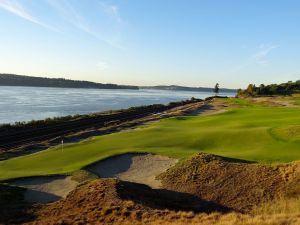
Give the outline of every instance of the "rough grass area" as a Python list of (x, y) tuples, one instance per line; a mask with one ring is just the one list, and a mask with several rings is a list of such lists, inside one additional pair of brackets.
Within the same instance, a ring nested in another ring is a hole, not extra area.
[[(299, 224), (300, 220), (300, 216), (299, 212), (294, 210), (290, 212), (286, 211), (278, 211), (271, 214), (267, 214), (263, 211), (257, 211), (258, 214), (253, 213), (247, 215), (234, 212), (224, 214), (218, 210), (220, 206), (194, 197), (186, 194), (163, 190), (153, 190), (143, 185), (138, 184), (106, 179), (106, 180), (99, 179), (82, 186), (72, 192), (65, 200), (56, 202), (36, 211), (37, 220), (29, 224), (125, 224), (129, 225), (138, 224), (149, 224), (153, 225), (164, 224), (173, 224), (177, 225), (194, 224), (209, 225), (213, 224), (218, 225), (281, 225)], [(213, 213), (206, 213), (207, 209), (212, 210), (217, 210)], [(194, 212), (196, 208), (198, 213)]]
[(289, 99), (293, 102), (292, 103), (297, 105), (300, 106), (300, 94), (294, 94), (296, 95), (292, 95), (294, 96)]
[(286, 215), (299, 214), (300, 212), (300, 197), (290, 198), (282, 197), (273, 201), (267, 202), (253, 209), (252, 213), (256, 215), (274, 215), (279, 214)]
[(163, 187), (170, 190), (187, 193), (191, 194), (209, 202), (213, 202), (239, 212), (250, 212), (254, 207), (281, 197), (285, 197), (294, 198), (299, 196), (300, 190), (299, 181), (300, 163), (296, 162), (287, 164), (273, 165), (266, 165), (217, 156), (208, 154), (201, 153), (184, 161), (177, 166), (171, 168), (159, 176), (162, 181)]
[[(285, 132), (277, 132), (275, 136), (271, 131), (276, 128), (288, 129), (296, 125), (300, 125), (300, 107), (271, 107), (267, 104), (257, 103), (248, 99), (241, 99), (231, 98), (215, 100), (229, 105), (227, 112), (219, 114), (202, 116), (176, 117), (165, 119), (147, 126), (134, 130), (95, 137), (79, 143), (66, 145), (63, 150), (59, 146), (38, 153), (0, 162), (0, 180), (31, 176), (68, 173), (79, 170), (90, 164), (102, 159), (115, 155), (130, 152), (148, 152), (160, 154), (183, 159), (199, 152), (204, 152), (229, 157), (261, 162), (268, 163), (277, 163), (288, 162), (300, 159), (300, 154), (299, 135), (294, 135), (292, 139), (285, 140), (286, 136)], [(294, 97), (287, 97), (286, 101), (292, 101)]]
[(70, 174), (71, 175), (71, 179), (79, 183), (84, 183), (98, 178), (98, 176), (85, 170), (78, 170), (80, 171), (76, 171)]
[(271, 131), (279, 140), (288, 141), (298, 141), (300, 145), (299, 139), (300, 141), (300, 125), (291, 125), (289, 126), (278, 127), (276, 128), (271, 130)]

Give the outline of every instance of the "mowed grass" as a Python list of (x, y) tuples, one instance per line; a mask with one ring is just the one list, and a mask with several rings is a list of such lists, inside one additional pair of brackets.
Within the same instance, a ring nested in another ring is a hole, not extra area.
[[(150, 152), (183, 159), (199, 152), (211, 153), (223, 156), (255, 161), (266, 163), (275, 163), (288, 162), (296, 160), (300, 160), (300, 142), (299, 135), (295, 134), (290, 139), (286, 134), (284, 127), (287, 127), (288, 131), (292, 133), (299, 132), (300, 118), (300, 108), (274, 107), (263, 107), (251, 104), (244, 100), (234, 100), (230, 99), (228, 103), (236, 105), (224, 113), (215, 115), (184, 117), (178, 117), (165, 119), (135, 130), (95, 137), (80, 143), (65, 145), (63, 152), (59, 146), (38, 153), (0, 162), (0, 180), (31, 176), (69, 173), (79, 170), (90, 164), (113, 155), (129, 152)], [(296, 131), (290, 131), (295, 127)], [(240, 104), (242, 107), (235, 107)], [(283, 134), (282, 139), (279, 134)]]

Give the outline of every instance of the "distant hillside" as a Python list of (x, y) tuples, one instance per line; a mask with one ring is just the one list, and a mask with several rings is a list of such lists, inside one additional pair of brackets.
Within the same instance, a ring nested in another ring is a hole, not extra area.
[[(166, 90), (183, 91), (198, 91), (213, 92), (213, 88), (203, 87), (189, 87), (173, 85), (160, 85), (158, 86), (140, 86), (141, 89), (149, 89), (162, 90)], [(235, 92), (238, 90), (234, 89), (220, 88), (220, 92)]]
[(72, 80), (70, 80), (62, 78), (52, 78), (36, 77), (20, 75), (10, 74), (0, 74), (0, 86), (23, 86), (42, 87), (46, 87), (69, 88), (84, 88), (107, 89), (140, 89), (136, 86), (124, 85), (109, 84), (105, 84), (86, 81)]

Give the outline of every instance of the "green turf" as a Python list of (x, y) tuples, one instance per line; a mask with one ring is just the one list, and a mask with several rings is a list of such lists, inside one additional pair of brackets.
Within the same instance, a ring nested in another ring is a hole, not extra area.
[[(206, 116), (180, 117), (165, 119), (145, 127), (130, 131), (95, 137), (79, 143), (65, 146), (64, 151), (59, 147), (46, 150), (38, 153), (0, 162), (0, 180), (30, 176), (67, 173), (78, 170), (89, 164), (101, 159), (114, 155), (127, 152), (151, 152), (179, 158), (184, 158), (189, 156), (198, 152), (206, 152), (224, 156), (269, 163), (286, 162), (296, 160), (300, 160), (300, 143), (299, 134), (293, 134), (299, 132), (300, 118), (300, 108), (268, 107), (263, 107), (251, 104), (245, 100), (239, 100), (229, 99), (229, 104), (237, 106), (239, 105), (243, 107), (233, 107), (227, 112), (221, 114)], [(292, 131), (292, 138), (288, 135)]]

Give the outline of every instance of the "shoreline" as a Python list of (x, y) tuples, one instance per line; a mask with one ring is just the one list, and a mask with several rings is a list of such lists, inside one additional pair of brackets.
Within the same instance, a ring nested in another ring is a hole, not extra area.
[(205, 107), (215, 97), (213, 96), (204, 100), (198, 99), (194, 99), (178, 102), (172, 102), (166, 105), (159, 104), (137, 107), (132, 107), (127, 109), (83, 115), (69, 116), (45, 120), (35, 121), (31, 123), (12, 125), (0, 126), (0, 161), (41, 151), (53, 146), (61, 144), (62, 139), (64, 143), (72, 143), (81, 141), (90, 137), (108, 134), (123, 131), (127, 129), (133, 129), (143, 124), (159, 120), (167, 117), (184, 115), (198, 111), (201, 107)]
[[(0, 127), (4, 124), (25, 123), (34, 120), (43, 120), (47, 118), (72, 116), (79, 115), (86, 115), (100, 112), (113, 111), (146, 105), (157, 104), (167, 104), (170, 102), (177, 102), (194, 97), (199, 99), (203, 99), (212, 95), (212, 92), (200, 92), (178, 91), (156, 90), (114, 90), (94, 89), (50, 88), (11, 87), (2, 87), (0, 94), (3, 96), (2, 107), (0, 111)], [(219, 93), (220, 96), (232, 96), (235, 94), (227, 93)]]

